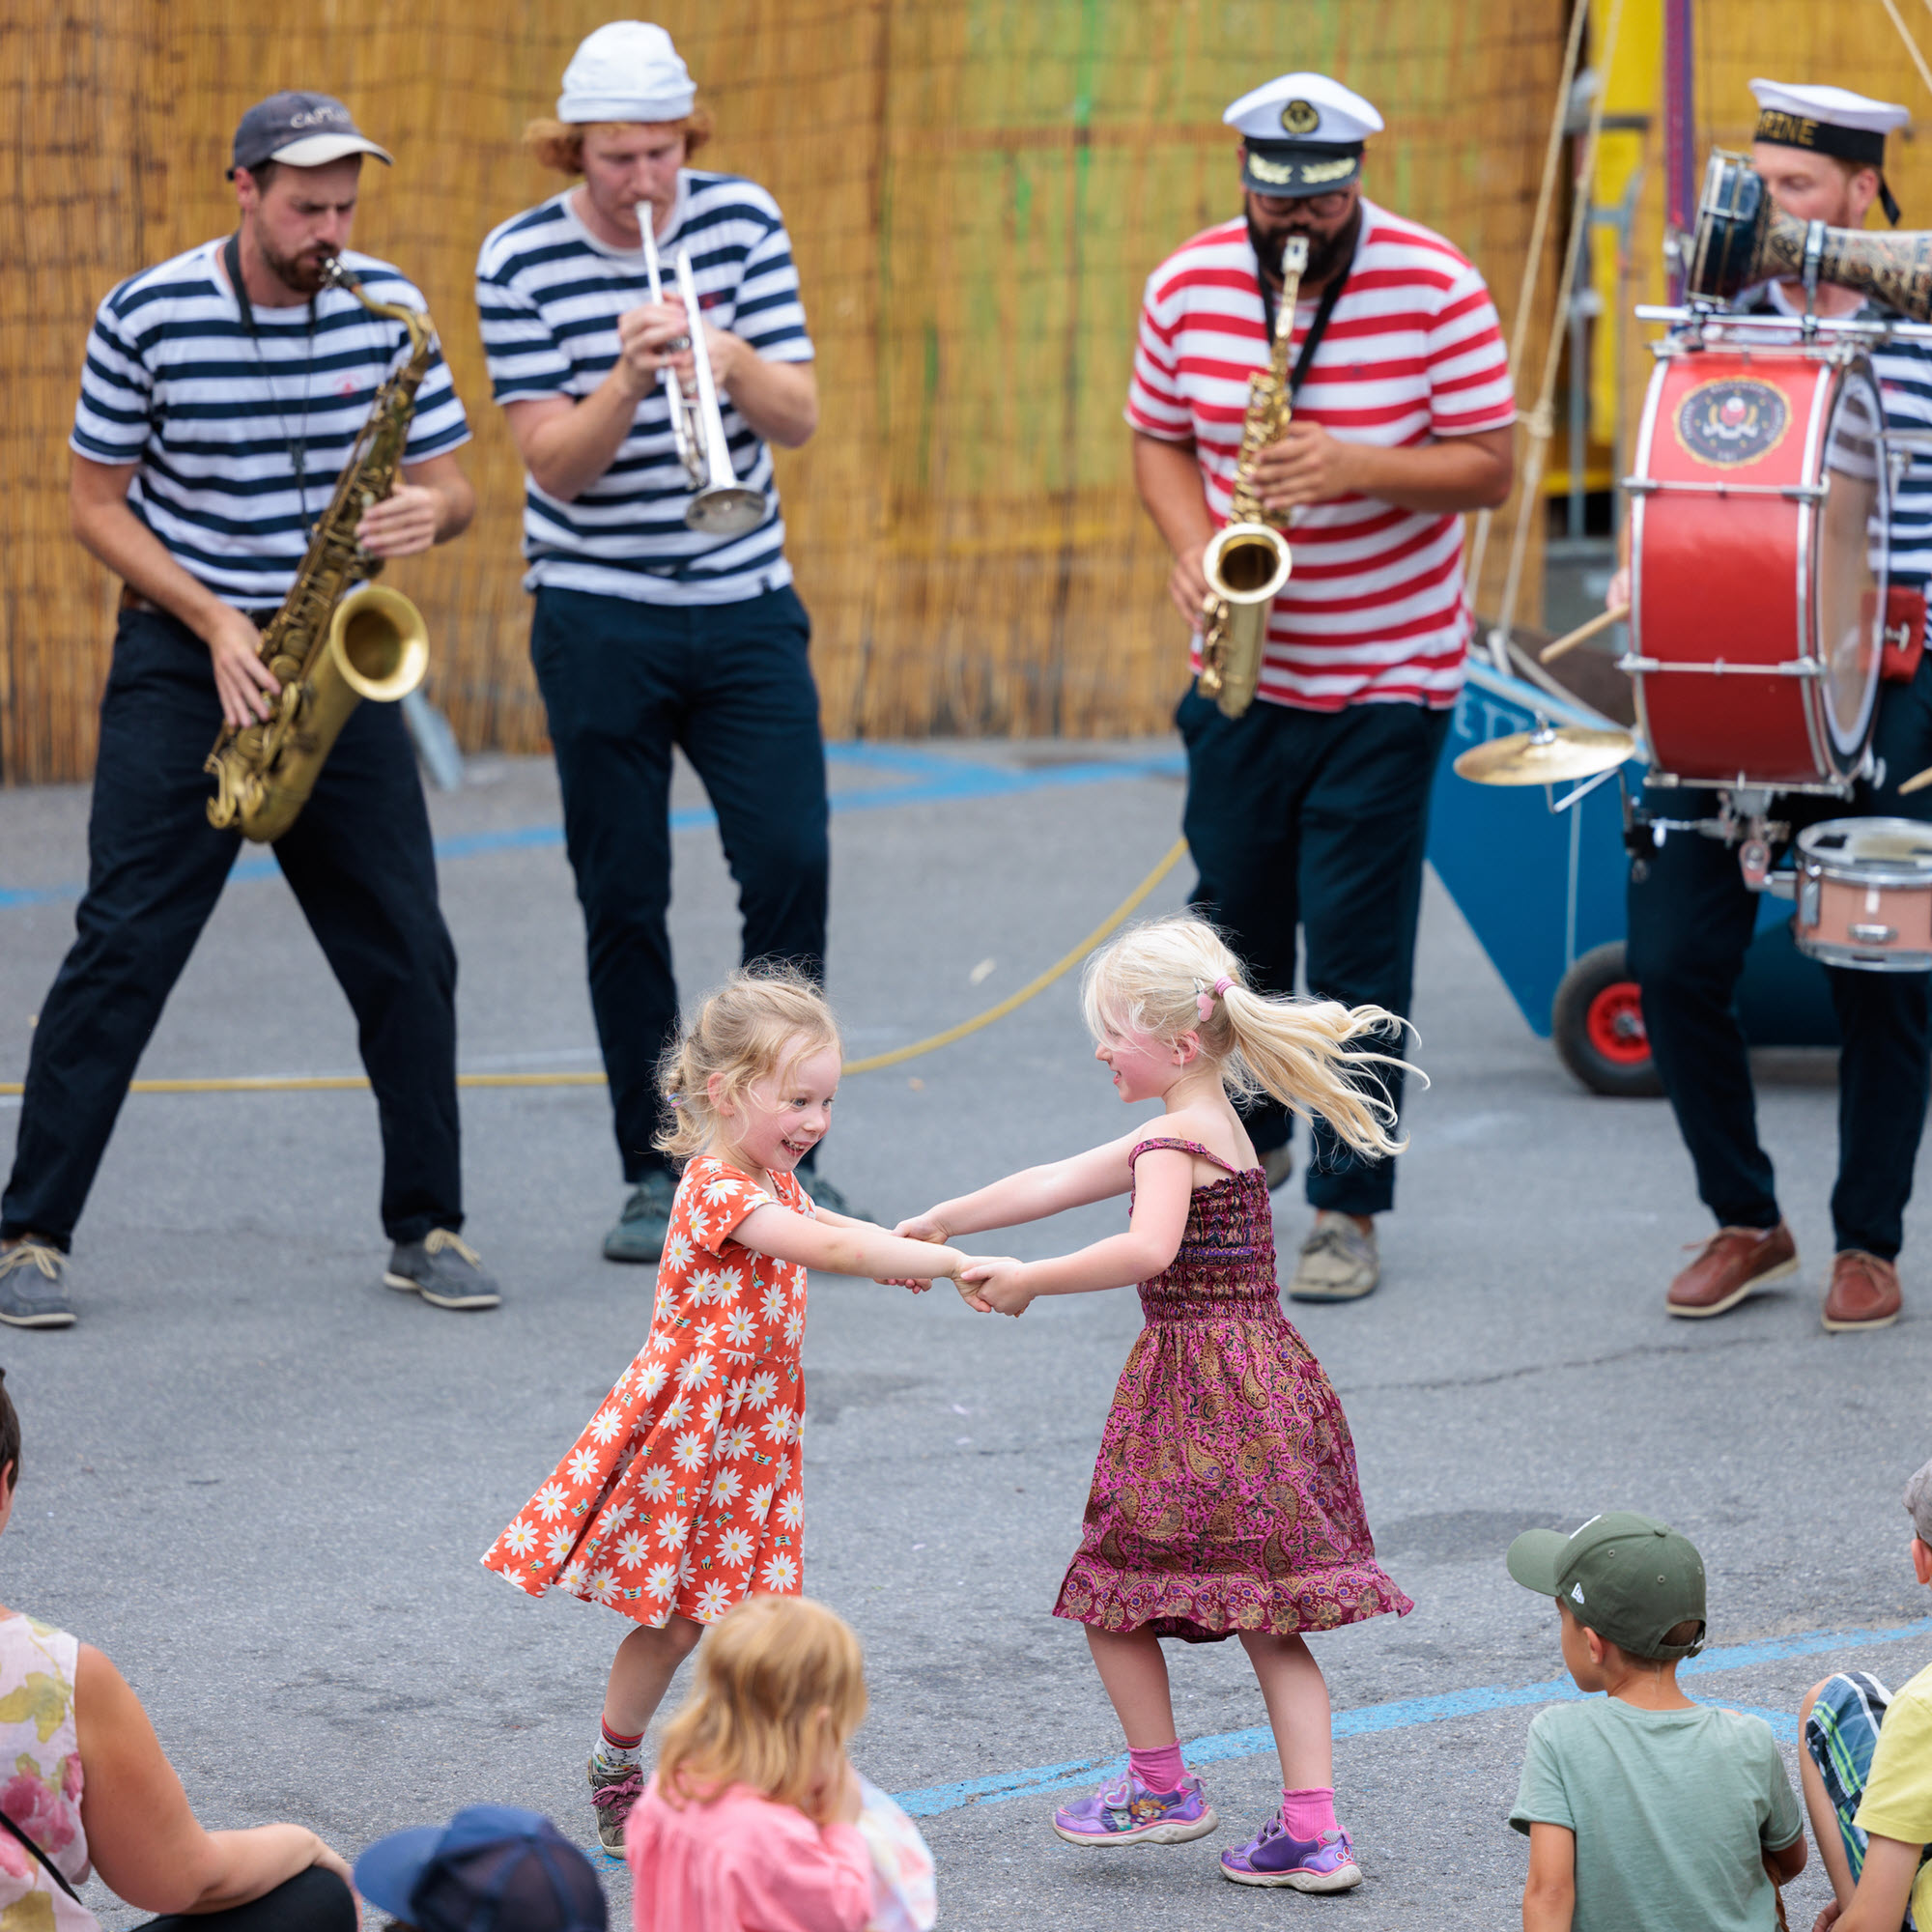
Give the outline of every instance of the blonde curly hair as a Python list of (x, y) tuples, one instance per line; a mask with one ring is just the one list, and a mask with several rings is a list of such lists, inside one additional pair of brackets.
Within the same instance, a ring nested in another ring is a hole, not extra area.
[(721, 1098), (735, 1101), (756, 1083), (782, 1073), (802, 1058), (828, 1047), (838, 1051), (841, 1044), (836, 1018), (817, 984), (793, 966), (770, 963), (739, 970), (703, 1001), (660, 1061), (657, 1085), (671, 1116), (653, 1144), (672, 1159), (684, 1160), (716, 1145), (723, 1122), (709, 1086), (718, 1077)]
[(582, 148), (585, 135), (595, 132), (624, 133), (639, 127), (649, 127), (683, 135), (687, 162), (710, 140), (715, 128), (708, 109), (695, 105), (691, 113), (676, 121), (660, 123), (632, 123), (618, 122), (568, 123), (547, 118), (533, 119), (525, 128), (521, 143), (544, 168), (573, 177), (582, 174)]
[(1195, 914), (1177, 914), (1145, 922), (1128, 928), (1089, 957), (1080, 994), (1085, 1021), (1096, 1041), (1110, 1032), (1135, 1031), (1170, 1044), (1192, 1033), (1228, 1092), (1242, 1098), (1266, 1094), (1304, 1118), (1322, 1117), (1341, 1139), (1364, 1156), (1392, 1156), (1406, 1148), (1378, 1068), (1388, 1067), (1427, 1076), (1395, 1055), (1352, 1044), (1361, 1039), (1400, 1037), (1407, 1023), (1380, 1007), (1264, 995), (1249, 986), (1240, 962), (1216, 928)]

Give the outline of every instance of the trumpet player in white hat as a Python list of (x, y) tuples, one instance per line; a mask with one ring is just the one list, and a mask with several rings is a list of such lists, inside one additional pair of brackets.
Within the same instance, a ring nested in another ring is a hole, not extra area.
[[(1183, 243), (1148, 279), (1127, 410), (1139, 494), (1174, 554), (1170, 595), (1196, 634), (1193, 669), (1200, 671), (1206, 550), (1230, 514), (1252, 372), (1268, 366), (1289, 238), (1306, 244), (1291, 344), (1293, 409), (1285, 436), (1262, 451), (1251, 477), (1264, 516), (1288, 532), (1293, 567), (1267, 615), (1255, 702), (1236, 717), (1191, 688), (1177, 712), (1190, 765), (1184, 826), (1200, 875), (1194, 902), (1224, 927), (1266, 992), (1295, 989), (1297, 925), (1306, 934), (1308, 987), (1317, 995), (1407, 1012), (1430, 789), (1473, 625), (1462, 575), (1462, 511), (1502, 503), (1511, 489), (1514, 406), (1503, 340), (1483, 278), (1447, 240), (1373, 203), (1362, 190), (1365, 146), (1384, 125), (1369, 101), (1325, 74), (1293, 71), (1232, 102), (1223, 118), (1239, 137), (1240, 211)], [(1380, 1275), (1374, 1218), (1393, 1207), (1393, 1166), (1351, 1155), (1318, 1125), (1306, 1183), (1315, 1218), (1289, 1293), (1300, 1299), (1350, 1299), (1370, 1293)], [(1273, 1185), (1289, 1175), (1289, 1115), (1268, 1104), (1246, 1123)]]
[[(668, 791), (673, 747), (682, 747), (707, 787), (740, 895), (745, 960), (786, 960), (817, 978), (823, 971), (829, 861), (825, 770), (807, 612), (794, 589), (770, 449), (804, 445), (818, 422), (812, 349), (782, 213), (756, 183), (694, 165), (713, 125), (669, 34), (654, 23), (617, 19), (591, 32), (567, 65), (554, 117), (531, 122), (524, 138), (536, 158), (574, 184), (497, 226), (481, 248), (475, 290), (493, 386), (526, 464), (525, 582), (535, 598), (530, 647), (560, 775), (568, 847), (586, 927), (590, 989), (609, 1082), (627, 1198), (603, 1248), (611, 1261), (656, 1263), (667, 1236), (674, 1175), (653, 1144), (661, 1127), (654, 1071), (677, 1017), (667, 915), (670, 890)], [(845, 1205), (808, 1158), (801, 1171), (821, 1208)]]

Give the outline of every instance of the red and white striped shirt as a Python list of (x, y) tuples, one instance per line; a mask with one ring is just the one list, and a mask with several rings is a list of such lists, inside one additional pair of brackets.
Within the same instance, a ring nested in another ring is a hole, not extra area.
[[(1461, 689), (1471, 620), (1462, 571), (1463, 517), (1407, 511), (1360, 495), (1299, 507), (1290, 528), (1294, 570), (1273, 607), (1259, 688), (1261, 699), (1329, 712), (1354, 702), (1409, 701), (1446, 709)], [(1295, 403), (1295, 414), (1350, 440), (1399, 448), (1508, 426), (1517, 412), (1495, 307), (1479, 273), (1446, 239), (1364, 201), (1354, 265)], [(1266, 322), (1245, 220), (1237, 218), (1194, 236), (1155, 270), (1147, 286), (1125, 418), (1138, 433), (1195, 446), (1208, 504), (1218, 527), (1227, 521), (1252, 370), (1267, 365)], [(1317, 302), (1297, 305), (1297, 342), (1313, 321)]]

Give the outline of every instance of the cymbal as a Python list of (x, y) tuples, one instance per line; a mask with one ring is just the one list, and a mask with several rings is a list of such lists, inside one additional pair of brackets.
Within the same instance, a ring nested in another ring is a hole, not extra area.
[(1616, 728), (1599, 729), (1568, 725), (1556, 727), (1545, 724), (1532, 730), (1499, 737), (1467, 751), (1455, 760), (1453, 770), (1462, 778), (1489, 785), (1530, 785), (1559, 783), (1588, 778), (1615, 769), (1634, 753), (1634, 740), (1629, 732)]

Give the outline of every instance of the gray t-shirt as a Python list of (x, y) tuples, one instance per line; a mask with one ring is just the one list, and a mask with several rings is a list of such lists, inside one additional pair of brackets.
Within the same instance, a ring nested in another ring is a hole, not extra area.
[(1561, 1826), (1576, 1833), (1576, 1904), (1572, 1932), (1773, 1932), (1776, 1918), (1774, 1886), (1761, 1864), (1761, 1853), (1785, 1849), (1804, 1833), (1801, 1812), (1770, 1728), (1761, 1719), (1717, 1708), (1650, 1712), (1613, 1698), (1594, 1697), (1543, 1709), (1531, 1723), (1512, 1825), (1526, 1834), (1534, 1822)]

